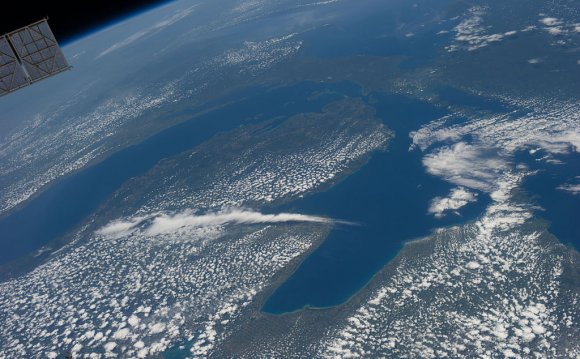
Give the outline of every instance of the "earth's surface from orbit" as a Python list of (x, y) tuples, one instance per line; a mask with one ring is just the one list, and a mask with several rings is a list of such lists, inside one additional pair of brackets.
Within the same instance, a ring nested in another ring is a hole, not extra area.
[(580, 9), (577, 1), (335, 0), (178, 1), (138, 14), (62, 46), (74, 69), (0, 99), (0, 358), (54, 358), (68, 354), (78, 358), (137, 357), (317, 358), (336, 357), (580, 357), (580, 225)]

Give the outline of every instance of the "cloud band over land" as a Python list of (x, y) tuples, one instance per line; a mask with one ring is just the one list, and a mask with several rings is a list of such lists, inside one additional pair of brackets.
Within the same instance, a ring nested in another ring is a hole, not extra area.
[(268, 224), (298, 222), (303, 222), (333, 224), (354, 224), (346, 221), (339, 221), (324, 217), (292, 213), (266, 214), (251, 210), (235, 208), (216, 212), (212, 212), (204, 214), (197, 214), (190, 210), (174, 214), (166, 214), (162, 213), (141, 217), (136, 217), (124, 220), (116, 220), (111, 222), (97, 231), (97, 233), (104, 236), (117, 238), (131, 234), (139, 228), (143, 228), (144, 234), (151, 236), (175, 232), (184, 228), (199, 228), (220, 226), (228, 224)]

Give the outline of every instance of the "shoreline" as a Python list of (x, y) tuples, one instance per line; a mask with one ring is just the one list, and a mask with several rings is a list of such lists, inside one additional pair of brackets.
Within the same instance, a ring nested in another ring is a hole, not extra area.
[[(362, 304), (369, 300), (384, 283), (395, 274), (401, 262), (406, 260), (413, 261), (433, 253), (434, 246), (451, 240), (444, 231), (456, 226), (442, 228), (442, 238), (434, 231), (432, 235), (406, 242), (398, 253), (389, 261), (358, 291), (342, 304), (326, 308), (305, 307), (296, 311), (278, 314), (269, 313), (259, 310), (262, 302), (274, 289), (270, 286), (257, 296), (249, 314), (238, 327), (217, 349), (218, 357), (246, 357), (251, 355), (262, 339), (267, 338), (270, 349), (288, 338), (295, 343), (300, 343), (297, 350), (291, 353), (298, 355), (312, 354), (312, 350), (316, 348), (321, 338), (330, 331), (337, 329), (336, 324), (342, 323), (354, 313)], [(543, 218), (533, 218), (524, 225), (530, 230), (542, 229), (543, 234), (540, 240), (541, 245), (549, 247), (556, 253), (561, 253), (570, 259), (566, 272), (574, 280), (579, 280), (578, 273), (574, 273), (574, 261), (580, 261), (580, 253), (574, 248), (563, 243), (553, 234), (549, 232), (549, 223)], [(469, 221), (459, 227), (463, 228), (471, 226), (476, 221)], [(295, 326), (297, 322), (301, 325), (299, 331)], [(249, 341), (246, 333), (253, 333)], [(568, 285), (573, 287), (572, 283), (566, 283)]]

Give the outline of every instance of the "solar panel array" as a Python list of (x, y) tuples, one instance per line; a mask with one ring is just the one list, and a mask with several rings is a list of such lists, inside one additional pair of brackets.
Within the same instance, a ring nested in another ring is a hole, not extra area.
[(63, 71), (70, 69), (68, 64), (46, 20), (45, 19), (12, 32), (0, 38), (0, 96)]
[(0, 36), (0, 96), (1, 96), (29, 84), (23, 69), (20, 65), (17, 58), (9, 44), (6, 36)]

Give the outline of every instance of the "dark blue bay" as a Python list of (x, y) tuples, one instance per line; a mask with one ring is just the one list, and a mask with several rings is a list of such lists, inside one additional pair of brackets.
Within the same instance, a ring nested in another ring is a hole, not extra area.
[(357, 222), (360, 226), (339, 226), (332, 231), (326, 241), (307, 258), (290, 278), (275, 291), (262, 308), (266, 312), (277, 314), (299, 310), (305, 307), (328, 307), (343, 303), (367, 283), (375, 273), (396, 255), (404, 242), (429, 234), (434, 228), (467, 221), (479, 215), (490, 200), (481, 194), (478, 202), (461, 209), (463, 217), (449, 216), (439, 220), (427, 214), (428, 207), (434, 196), (447, 194), (451, 187), (448, 183), (425, 173), (421, 160), (422, 154), (418, 150), (409, 152), (409, 132), (419, 128), (421, 124), (444, 115), (444, 111), (422, 102), (399, 96), (378, 96), (377, 114), (397, 135), (389, 146), (388, 152), (376, 154), (367, 165), (328, 191), (315, 194), (293, 204), (291, 208), (302, 213), (325, 215), (333, 218)]
[(549, 231), (553, 234), (563, 243), (571, 245), (580, 251), (580, 228), (578, 224), (580, 220), (580, 196), (557, 188), (566, 183), (579, 183), (575, 177), (580, 176), (580, 156), (576, 153), (557, 156), (562, 164), (552, 164), (535, 160), (545, 155), (542, 150), (533, 155), (526, 152), (519, 153), (517, 157), (518, 162), (524, 162), (532, 169), (538, 170), (537, 174), (528, 177), (524, 182), (523, 187), (534, 202), (540, 205), (542, 209), (537, 211), (536, 216), (547, 219), (550, 223)]
[[(304, 83), (300, 85), (273, 90), (257, 89), (250, 91), (244, 91), (242, 95), (233, 96), (224, 102), (235, 101), (233, 105), (228, 106), (168, 129), (138, 144), (123, 150), (95, 165), (60, 181), (26, 204), (23, 208), (0, 220), (0, 264), (4, 264), (32, 252), (67, 232), (84, 219), (128, 179), (142, 174), (151, 168), (160, 160), (194, 147), (217, 133), (230, 130), (245, 123), (281, 116), (287, 117), (297, 113), (321, 110), (323, 106), (345, 94), (356, 95), (359, 90), (355, 85), (344, 83), (330, 86), (312, 83)], [(337, 95), (330, 95), (308, 100), (309, 94), (329, 87), (336, 90)]]

